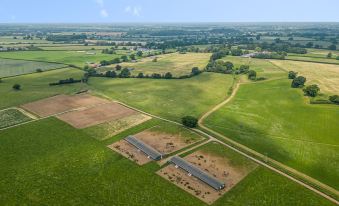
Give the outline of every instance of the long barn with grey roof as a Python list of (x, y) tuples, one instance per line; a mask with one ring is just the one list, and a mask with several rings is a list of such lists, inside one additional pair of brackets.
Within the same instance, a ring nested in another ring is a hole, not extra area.
[(191, 175), (197, 178), (210, 186), (216, 190), (220, 190), (224, 188), (225, 187), (225, 183), (220, 181), (213, 177), (208, 174), (207, 173), (188, 162), (181, 158), (177, 156), (173, 156), (169, 161), (169, 162), (174, 164), (187, 172)]
[(162, 159), (163, 155), (163, 154), (154, 149), (153, 148), (142, 141), (132, 136), (129, 136), (125, 138), (126, 141), (131, 144), (138, 149), (148, 156), (150, 158), (154, 160), (158, 160)]

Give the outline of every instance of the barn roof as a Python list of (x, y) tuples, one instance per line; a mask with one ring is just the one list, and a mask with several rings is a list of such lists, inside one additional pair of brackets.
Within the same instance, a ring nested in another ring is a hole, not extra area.
[(188, 162), (181, 158), (177, 156), (175, 156), (170, 159), (170, 162), (176, 165), (190, 174), (204, 182), (215, 189), (215, 190), (219, 190), (224, 188), (225, 187), (225, 183), (220, 181), (215, 178), (211, 176), (207, 173)]
[(158, 160), (162, 159), (163, 154), (154, 149), (150, 146), (138, 139), (132, 136), (129, 136), (125, 138), (125, 140), (134, 146), (138, 149), (140, 150), (152, 159), (154, 160)]

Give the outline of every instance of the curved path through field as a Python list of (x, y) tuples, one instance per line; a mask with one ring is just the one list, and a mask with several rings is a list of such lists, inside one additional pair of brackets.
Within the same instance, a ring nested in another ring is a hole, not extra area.
[(199, 127), (211, 134), (212, 134), (230, 143), (235, 146), (232, 146), (198, 129), (193, 129), (196, 131), (204, 134), (214, 139), (218, 142), (224, 145), (245, 156), (261, 165), (266, 167), (284, 176), (305, 187), (333, 202), (339, 206), (339, 202), (336, 199), (328, 195), (312, 186), (301, 181), (295, 178), (283, 171), (271, 166), (272, 164), (277, 166), (292, 174), (297, 176), (318, 187), (330, 192), (338, 197), (339, 196), (339, 192), (335, 189), (307, 175), (277, 161), (268, 157), (249, 148), (205, 126), (203, 122), (207, 117), (231, 101), (236, 94), (241, 84), (248, 84), (246, 83), (241, 83), (238, 81), (235, 85), (231, 95), (226, 99), (222, 102), (201, 116), (198, 122)]

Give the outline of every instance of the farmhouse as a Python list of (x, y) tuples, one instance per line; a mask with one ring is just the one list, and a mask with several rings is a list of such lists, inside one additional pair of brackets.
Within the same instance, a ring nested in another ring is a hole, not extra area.
[(163, 156), (164, 155), (159, 152), (151, 147), (140, 140), (132, 136), (129, 136), (125, 138), (126, 141), (131, 144), (139, 150), (146, 154), (148, 157), (154, 160), (158, 160), (162, 159)]
[(225, 187), (225, 183), (222, 182), (213, 177), (210, 176), (210, 175), (198, 168), (181, 158), (177, 156), (170, 158), (169, 162), (174, 164), (177, 169), (179, 167), (189, 173), (190, 177), (191, 175), (197, 178), (203, 182), (207, 184), (216, 190), (220, 190), (224, 188)]

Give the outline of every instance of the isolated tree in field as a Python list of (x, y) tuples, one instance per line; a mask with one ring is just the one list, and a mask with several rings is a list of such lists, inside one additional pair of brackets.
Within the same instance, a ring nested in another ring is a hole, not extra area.
[(296, 78), (298, 73), (293, 71), (289, 71), (288, 74), (288, 78), (291, 79), (295, 79)]
[(172, 74), (169, 72), (167, 72), (164, 76), (165, 79), (172, 79)]
[(142, 51), (138, 51), (137, 54), (137, 56), (141, 57), (143, 54), (143, 52)]
[(121, 78), (126, 78), (130, 77), (131, 74), (129, 70), (130, 69), (124, 68), (121, 72), (119, 76)]
[(136, 60), (135, 54), (131, 54), (130, 57), (131, 60)]
[(332, 58), (332, 53), (330, 51), (327, 55), (327, 58)]
[(21, 85), (19, 84), (14, 84), (12, 88), (15, 90), (20, 90), (21, 89)]
[(117, 71), (119, 71), (123, 68), (122, 67), (121, 65), (116, 65), (116, 67), (115, 67)]
[(257, 75), (256, 71), (252, 70), (251, 69), (248, 73), (248, 79), (253, 80), (255, 80)]
[(317, 86), (319, 85), (313, 84), (315, 85), (310, 85), (303, 89), (304, 92), (306, 96), (310, 96), (313, 97), (317, 96), (318, 92), (319, 94), (320, 88)]
[(330, 96), (329, 99), (330, 101), (336, 104), (339, 104), (339, 95), (332, 95), (334, 96)]
[(196, 127), (198, 123), (198, 119), (194, 117), (190, 116), (186, 116), (182, 118), (182, 124), (188, 127), (192, 128)]
[(294, 79), (293, 80), (291, 86), (293, 88), (298, 88), (303, 87), (306, 81), (306, 78), (302, 76), (299, 76)]

